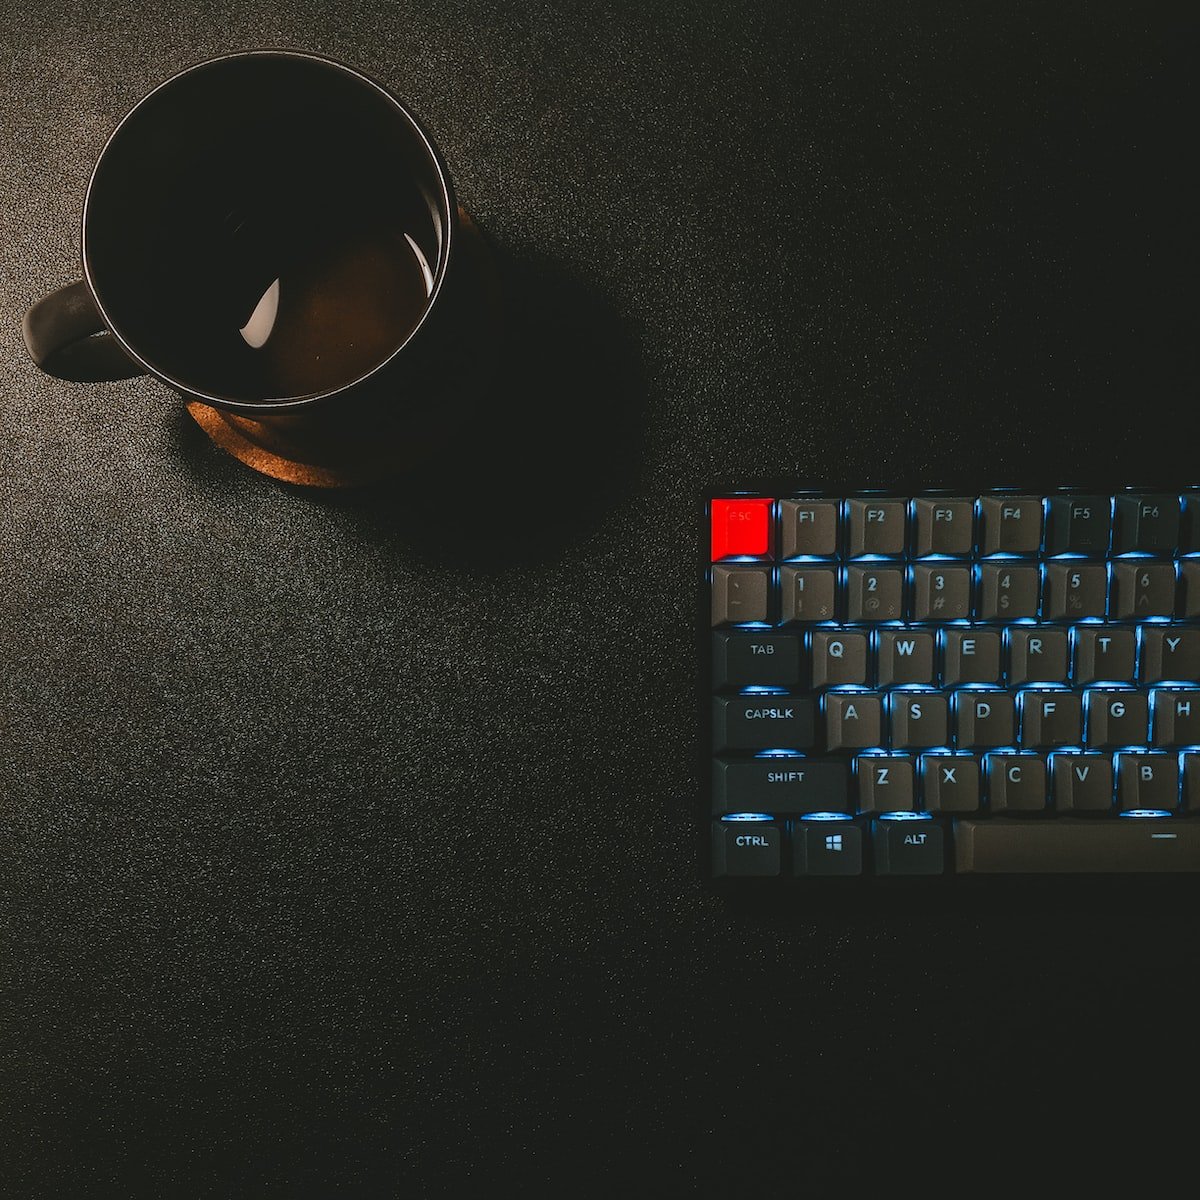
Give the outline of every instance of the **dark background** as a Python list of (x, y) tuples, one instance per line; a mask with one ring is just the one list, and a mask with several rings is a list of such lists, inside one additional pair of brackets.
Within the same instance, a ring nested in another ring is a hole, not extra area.
[[(719, 478), (784, 473), (846, 487), (965, 477), (1000, 484), (1027, 474), (1196, 481), (1196, 21), (1146, 4), (436, 3), (238, 3), (18, 6), (0, 8), (0, 1186), (4, 1196), (792, 1195), (870, 1180), (935, 1188), (1111, 1180), (1128, 1167), (1151, 1189), (1192, 1132), (1198, 1050), (1195, 887), (999, 890), (993, 897), (792, 904), (773, 912), (730, 904), (702, 888), (694, 850), (699, 781), (695, 543), (700, 489)], [(151, 86), (195, 59), (263, 44), (300, 47), (344, 58), (410, 100), (444, 150), (463, 201), (494, 241), (506, 276), (511, 335), (487, 420), (407, 484), (369, 495), (303, 493), (261, 478), (214, 450), (159, 383), (74, 384), (41, 376), (26, 359), (17, 324), (30, 301), (77, 276), (82, 192), (108, 131)]]

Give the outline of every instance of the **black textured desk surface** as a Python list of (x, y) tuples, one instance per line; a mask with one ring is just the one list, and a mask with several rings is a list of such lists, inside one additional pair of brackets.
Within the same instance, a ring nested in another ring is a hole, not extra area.
[[(974, 905), (737, 910), (701, 890), (694, 853), (697, 768), (694, 541), (698, 489), (719, 475), (797, 473), (847, 485), (976, 473), (1196, 474), (1195, 26), (1144, 5), (940, 5), (737, 3), (264, 3), (4, 6), (0, 34), (0, 970), (0, 1194), (144, 1196), (788, 1195), (864, 1176), (936, 1181), (953, 1147), (985, 1155), (963, 1184), (1058, 1145), (1073, 1175), (1190, 1126), (1162, 1089), (1196, 1069), (1195, 892), (1063, 894)], [(82, 190), (108, 130), (154, 82), (211, 53), (262, 45), (309, 47), (361, 66), (410, 100), (442, 145), (464, 202), (500, 247), (514, 328), (496, 422), (420, 480), (384, 496), (315, 495), (269, 483), (213, 449), (153, 380), (84, 386), (42, 377), (25, 358), (17, 323), (29, 301), (76, 276)]]

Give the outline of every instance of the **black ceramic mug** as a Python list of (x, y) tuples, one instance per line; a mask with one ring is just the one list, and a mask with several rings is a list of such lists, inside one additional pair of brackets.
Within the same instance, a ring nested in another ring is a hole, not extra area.
[(383, 86), (352, 68), (308, 53), (268, 50), (229, 55), (192, 66), (154, 89), (121, 121), (105, 145), (87, 187), (82, 220), (83, 279), (33, 304), (22, 325), (33, 361), (55, 374), (55, 360), (107, 342), (110, 378), (148, 371), (192, 402), (261, 422), (339, 409), (353, 396), (401, 393), (443, 348), (451, 305), (445, 297), (459, 251), (460, 218), (449, 175), (437, 149), (414, 115)]

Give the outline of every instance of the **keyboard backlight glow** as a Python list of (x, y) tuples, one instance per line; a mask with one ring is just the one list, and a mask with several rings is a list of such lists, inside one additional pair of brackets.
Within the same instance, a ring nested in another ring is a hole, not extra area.
[(756, 813), (735, 813), (723, 816), (721, 819), (726, 822), (768, 822), (774, 819), (770, 814)]
[(1138, 809), (1124, 812), (1120, 814), (1122, 817), (1143, 819), (1148, 818), (1169, 818), (1172, 814), (1166, 810)]

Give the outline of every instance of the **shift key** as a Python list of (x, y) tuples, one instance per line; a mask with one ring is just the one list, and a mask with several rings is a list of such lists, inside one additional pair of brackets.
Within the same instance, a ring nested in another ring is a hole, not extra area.
[(848, 762), (837, 760), (825, 760), (788, 756), (773, 756), (739, 761), (715, 760), (713, 766), (713, 815), (739, 812), (766, 812), (784, 815), (800, 815), (817, 812), (850, 812), (850, 780)]
[(815, 743), (815, 706), (812, 697), (791, 697), (768, 692), (713, 698), (713, 748), (717, 753), (725, 750), (810, 749)]

